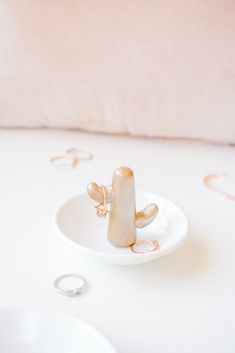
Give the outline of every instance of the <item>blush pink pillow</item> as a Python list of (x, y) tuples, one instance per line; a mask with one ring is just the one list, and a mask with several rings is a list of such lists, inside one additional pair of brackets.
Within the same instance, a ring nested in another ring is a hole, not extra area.
[(11, 127), (60, 127), (84, 129), (88, 130), (151, 136), (180, 137), (190, 137), (230, 143), (235, 143), (235, 4), (233, 0), (216, 1), (194, 0), (145, 1), (139, 0), (88, 0), (72, 1), (60, 0), (22, 1), (6, 0), (1, 2), (0, 11), (0, 125)]

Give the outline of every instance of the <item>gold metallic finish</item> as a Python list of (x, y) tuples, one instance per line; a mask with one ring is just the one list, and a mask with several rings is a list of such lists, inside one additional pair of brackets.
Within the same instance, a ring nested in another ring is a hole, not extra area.
[(210, 183), (217, 179), (222, 177), (226, 177), (226, 175), (225, 174), (217, 173), (215, 174), (211, 174), (204, 177), (203, 181), (206, 188), (218, 196), (224, 199), (231, 200), (231, 201), (235, 201), (235, 195), (231, 194), (228, 193), (218, 189)]
[(106, 194), (106, 190), (104, 186), (104, 185), (101, 186), (102, 190), (102, 202), (98, 204), (98, 205), (94, 207), (97, 208), (97, 216), (102, 217), (106, 217), (107, 213), (109, 212), (107, 208)]
[[(103, 201), (103, 186), (99, 186), (94, 182), (93, 182), (88, 185), (87, 190), (88, 193), (93, 200), (99, 203), (102, 203)], [(107, 203), (111, 203), (113, 199), (114, 195), (113, 193), (112, 186), (105, 186), (106, 200)]]
[(136, 219), (135, 223), (137, 228), (143, 228), (149, 224), (156, 218), (158, 211), (158, 206), (155, 204), (151, 204), (148, 206), (143, 210), (136, 213)]
[[(133, 244), (132, 244), (131, 248), (132, 252), (140, 254), (143, 254), (149, 252), (153, 252), (160, 249), (160, 248), (159, 244), (157, 240), (142, 240), (137, 242)], [(152, 248), (145, 251), (137, 250), (142, 247), (140, 246), (147, 245), (149, 244), (152, 245)]]
[[(112, 181), (112, 186), (106, 186), (105, 191), (106, 203), (110, 205), (110, 213), (108, 231), (108, 239), (114, 246), (127, 247), (135, 243), (136, 241), (136, 228), (143, 228), (152, 222), (157, 217), (158, 208), (156, 204), (151, 204), (141, 211), (136, 213), (135, 198), (135, 190), (134, 173), (129, 167), (119, 167), (114, 173)], [(104, 186), (99, 186), (93, 182), (88, 185), (87, 189), (89, 196), (99, 204), (97, 207), (104, 206)]]
[(81, 160), (89, 160), (93, 158), (93, 155), (90, 153), (79, 149), (74, 148), (68, 149), (64, 155), (52, 157), (49, 162), (56, 167), (61, 169), (68, 168), (76, 169), (80, 163)]

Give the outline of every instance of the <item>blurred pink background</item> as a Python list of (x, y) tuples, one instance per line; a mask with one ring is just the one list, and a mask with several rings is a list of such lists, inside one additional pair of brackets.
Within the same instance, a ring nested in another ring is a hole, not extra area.
[(151, 136), (180, 137), (207, 139), (213, 141), (235, 143), (235, 2), (231, 0), (221, 1), (184, 0), (152, 1), (129, 0), (127, 1), (109, 0), (64, 1), (60, 0), (22, 1), (0, 1), (0, 125), (10, 127), (60, 127)]

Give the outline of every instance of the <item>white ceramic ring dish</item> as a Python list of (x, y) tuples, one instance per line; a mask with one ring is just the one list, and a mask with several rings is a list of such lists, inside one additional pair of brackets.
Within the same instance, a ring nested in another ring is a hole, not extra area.
[(95, 204), (86, 193), (78, 195), (62, 204), (57, 211), (55, 217), (56, 228), (64, 237), (67, 240), (80, 251), (89, 255), (105, 263), (120, 265), (129, 265), (145, 263), (174, 251), (182, 245), (187, 237), (189, 226), (188, 218), (180, 208), (167, 199), (151, 193), (136, 191), (136, 206), (137, 210), (142, 209), (146, 204), (155, 203), (158, 205), (159, 211), (157, 218), (147, 227), (142, 229), (138, 229), (137, 236), (137, 241), (147, 239), (156, 239), (159, 243), (160, 249), (153, 252), (147, 252), (143, 254), (139, 254), (133, 253), (129, 247), (115, 247), (110, 244), (107, 238), (108, 217), (104, 218), (97, 217), (96, 212), (94, 208)]
[(26, 310), (21, 311), (17, 310), (4, 310), (0, 312), (0, 352), (5, 353), (49, 353), (47, 352), (70, 353), (117, 353), (110, 343), (95, 329), (90, 325), (75, 317), (64, 313), (45, 311), (42, 312)]

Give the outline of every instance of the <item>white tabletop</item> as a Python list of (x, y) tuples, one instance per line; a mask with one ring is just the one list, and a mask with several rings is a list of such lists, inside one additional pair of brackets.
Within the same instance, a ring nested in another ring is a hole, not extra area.
[[(225, 172), (235, 181), (235, 148), (196, 142), (168, 141), (99, 135), (67, 131), (45, 131), (1, 130), (0, 135), (0, 161), (1, 169), (0, 202), (1, 219), (0, 226), (0, 289), (0, 308), (43, 308), (69, 312), (93, 324), (105, 334), (121, 353), (235, 353), (235, 315), (234, 311), (235, 283), (235, 203), (231, 201), (222, 201), (205, 189), (202, 184), (202, 176), (215, 172)], [(185, 210), (191, 221), (190, 237), (186, 244), (176, 252), (145, 265), (122, 267), (101, 264), (82, 254), (58, 234), (53, 227), (53, 215), (56, 208), (65, 200), (85, 190), (88, 182), (95, 180), (104, 184), (109, 183), (114, 169), (122, 165), (132, 166), (136, 175), (136, 188), (157, 193), (172, 200)], [(82, 295), (76, 298), (66, 298), (56, 293), (52, 285), (55, 277), (68, 272), (77, 272), (86, 277), (90, 288)], [(77, 170), (58, 170), (49, 164), (50, 157), (63, 153), (66, 149), (76, 146), (94, 153), (94, 160), (82, 163)]]

